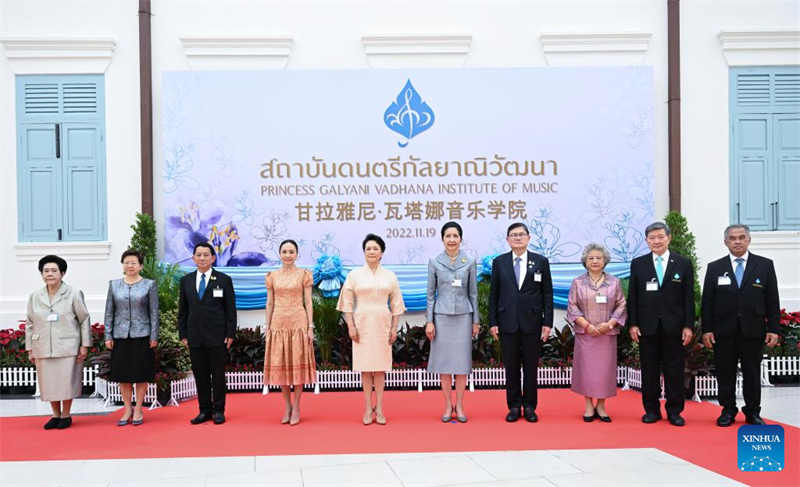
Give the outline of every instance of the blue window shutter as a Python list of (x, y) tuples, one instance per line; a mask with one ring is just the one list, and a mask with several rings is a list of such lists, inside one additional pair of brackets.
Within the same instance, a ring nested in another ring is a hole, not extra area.
[(778, 204), (775, 210), (778, 228), (784, 230), (800, 229), (800, 192), (797, 187), (800, 183), (800, 114), (793, 115), (774, 115), (774, 138), (775, 142), (774, 161), (777, 167), (777, 191), (776, 200)]
[(734, 130), (735, 140), (735, 169), (737, 173), (735, 192), (738, 205), (734, 219), (740, 223), (748, 225), (754, 230), (770, 230), (772, 226), (769, 195), (771, 191), (771, 174), (769, 160), (769, 141), (771, 133), (771, 118), (764, 115), (741, 115), (736, 121)]
[(76, 123), (64, 123), (63, 128), (63, 140), (64, 146), (62, 159), (63, 169), (64, 221), (64, 240), (73, 241), (98, 240), (103, 239), (102, 228), (103, 216), (101, 212), (102, 204), (101, 192), (104, 188), (101, 166), (102, 141), (100, 132), (95, 125)]
[(796, 189), (800, 184), (800, 66), (783, 66), (779, 67), (751, 67), (731, 69), (730, 87), (731, 129), (731, 221), (749, 225), (754, 230), (781, 230), (800, 229), (800, 198)]
[(21, 241), (54, 241), (58, 239), (58, 230), (61, 226), (60, 162), (56, 159), (55, 140), (55, 124), (21, 124), (19, 128), (17, 151), (20, 163), (18, 177), (19, 236)]
[(18, 76), (16, 80), (16, 97), (18, 144), (18, 212), (20, 241), (78, 241), (104, 240), (106, 236), (106, 183), (104, 129), (104, 81), (102, 75), (39, 75), (35, 76)]

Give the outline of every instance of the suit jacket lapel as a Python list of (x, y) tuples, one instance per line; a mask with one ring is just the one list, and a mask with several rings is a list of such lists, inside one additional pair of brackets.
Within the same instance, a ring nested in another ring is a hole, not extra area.
[(752, 253), (750, 253), (748, 261), (746, 264), (745, 270), (743, 275), (741, 288), (745, 288), (745, 284), (751, 281), (753, 276), (756, 271), (758, 266), (757, 259), (752, 258), (754, 257)]

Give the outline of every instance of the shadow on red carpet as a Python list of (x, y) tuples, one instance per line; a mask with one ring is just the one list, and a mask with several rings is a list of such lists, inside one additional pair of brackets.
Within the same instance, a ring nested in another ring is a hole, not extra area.
[(714, 424), (720, 408), (710, 404), (687, 401), (684, 415), (688, 425), (679, 429), (664, 421), (650, 425), (641, 424), (641, 395), (633, 391), (620, 391), (618, 396), (609, 400), (608, 412), (614, 420), (611, 424), (582, 422), (583, 398), (565, 389), (546, 389), (539, 392), (538, 423), (505, 423), (504, 391), (485, 390), (468, 393), (465, 401), (469, 423), (441, 423), (441, 392), (387, 391), (385, 410), (389, 425), (361, 425), (363, 394), (359, 392), (328, 392), (318, 395), (306, 393), (303, 398), (302, 422), (295, 427), (278, 424), (283, 408), (280, 394), (241, 393), (228, 395), (227, 423), (221, 426), (208, 422), (194, 427), (187, 421), (197, 413), (196, 401), (146, 412), (143, 426), (116, 427), (118, 414), (75, 416), (72, 428), (46, 431), (41, 427), (47, 418), (37, 417), (0, 418), (0, 460), (78, 460), (87, 459), (315, 454), (617, 448), (655, 448), (731, 478), (753, 485), (800, 485), (800, 429), (784, 424), (786, 468), (781, 473), (742, 472), (737, 469), (737, 430), (743, 418), (739, 415), (735, 427), (719, 428)]

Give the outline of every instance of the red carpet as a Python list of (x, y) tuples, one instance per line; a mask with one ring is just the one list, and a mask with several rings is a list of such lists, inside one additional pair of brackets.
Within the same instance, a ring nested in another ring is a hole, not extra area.
[(386, 393), (386, 414), (390, 424), (365, 426), (360, 423), (363, 395), (359, 392), (327, 392), (316, 396), (310, 393), (304, 394), (302, 423), (294, 427), (278, 424), (283, 408), (279, 392), (264, 396), (254, 393), (228, 395), (227, 424), (219, 426), (208, 423), (193, 427), (187, 421), (196, 414), (196, 401), (146, 412), (144, 426), (115, 427), (117, 415), (76, 416), (72, 427), (63, 431), (44, 431), (45, 417), (0, 418), (0, 460), (40, 460), (310, 454), (612, 448), (656, 448), (708, 469), (751, 485), (800, 485), (800, 429), (785, 424), (785, 471), (776, 473), (739, 471), (736, 467), (737, 446), (736, 431), (741, 422), (730, 428), (719, 428), (714, 424), (720, 408), (709, 404), (687, 401), (684, 413), (688, 425), (677, 429), (664, 421), (651, 425), (641, 424), (641, 397), (638, 392), (623, 391), (609, 401), (608, 410), (613, 419), (612, 423), (582, 423), (583, 399), (566, 389), (545, 389), (539, 393), (539, 423), (504, 423), (504, 390), (483, 390), (467, 394), (465, 404), (470, 418), (467, 424), (440, 423), (441, 392), (390, 391)]

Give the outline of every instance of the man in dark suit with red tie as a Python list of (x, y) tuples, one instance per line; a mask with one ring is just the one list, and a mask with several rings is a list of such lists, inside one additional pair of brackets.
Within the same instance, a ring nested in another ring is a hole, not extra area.
[(184, 345), (189, 348), (191, 363), (198, 394), (199, 414), (189, 422), (198, 424), (211, 420), (216, 424), (224, 424), (225, 396), (226, 392), (225, 367), (227, 360), (227, 351), (233, 340), (237, 325), (234, 288), (230, 277), (211, 268), (216, 256), (214, 248), (207, 242), (196, 244), (193, 251), (193, 260), (197, 267), (197, 271), (186, 274), (180, 281), (178, 320), (179, 335)]
[(741, 362), (745, 406), (741, 409), (748, 424), (765, 424), (760, 416), (760, 366), (763, 344), (772, 347), (777, 344), (779, 328), (779, 299), (776, 274), (772, 260), (748, 252), (750, 237), (749, 226), (736, 224), (728, 226), (724, 233), (724, 242), (730, 254), (707, 265), (702, 298), (702, 321), (703, 341), (707, 348), (713, 347), (718, 385), (718, 400), (723, 409), (717, 421), (718, 425), (724, 427), (732, 425), (738, 412), (735, 395), (737, 363)]
[(639, 343), (642, 378), (642, 399), (645, 412), (642, 418), (643, 423), (654, 423), (662, 419), (659, 400), (661, 389), (659, 376), (663, 373), (666, 401), (665, 407), (669, 424), (682, 427), (686, 422), (680, 414), (684, 407), (684, 396), (683, 383), (685, 356), (684, 346), (693, 338), (695, 314), (694, 305), (694, 269), (689, 259), (669, 250), (671, 235), (669, 227), (665, 223), (656, 222), (645, 228), (645, 238), (651, 253), (635, 258), (631, 263), (628, 302), (629, 332), (633, 341)]
[[(512, 422), (517, 421), (521, 415), (529, 422), (536, 422), (538, 361), (541, 342), (548, 339), (553, 322), (553, 294), (551, 274), (547, 258), (527, 250), (530, 239), (528, 228), (524, 223), (514, 223), (507, 229), (507, 240), (512, 250), (495, 258), (492, 265), (489, 317), (490, 332), (493, 337), (500, 340), (506, 373), (507, 405), (509, 410), (505, 421)], [(521, 390), (520, 364), (524, 375), (524, 385)]]

